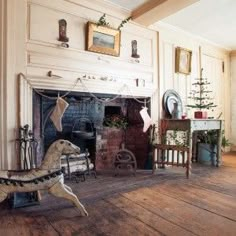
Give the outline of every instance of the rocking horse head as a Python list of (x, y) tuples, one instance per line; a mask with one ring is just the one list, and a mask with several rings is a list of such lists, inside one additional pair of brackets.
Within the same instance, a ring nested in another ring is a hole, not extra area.
[(79, 154), (80, 152), (80, 148), (69, 141), (67, 140), (65, 140), (61, 139), (56, 141), (51, 145), (54, 145), (57, 150), (63, 155), (75, 154)]
[(67, 140), (60, 139), (51, 144), (45, 156), (42, 164), (40, 168), (43, 169), (60, 169), (61, 167), (61, 157), (62, 155), (79, 154), (80, 152), (80, 148), (69, 141)]

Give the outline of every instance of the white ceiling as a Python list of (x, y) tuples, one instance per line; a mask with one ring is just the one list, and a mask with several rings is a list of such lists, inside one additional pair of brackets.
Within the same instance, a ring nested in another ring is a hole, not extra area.
[(180, 11), (162, 20), (162, 22), (166, 23), (184, 30), (188, 32), (199, 36), (215, 43), (221, 46), (232, 50), (236, 50), (236, 0), (200, 0), (200, 1), (183, 9)]
[(144, 3), (150, 0), (106, 0), (104, 1), (111, 2), (116, 5), (120, 7), (129, 11), (132, 11), (143, 4)]
[[(166, 24), (179, 28), (185, 31), (190, 33), (201, 37), (230, 50), (236, 50), (236, 0), (201, 0), (194, 4), (189, 6), (182, 10), (162, 20)], [(105, 0), (115, 4), (127, 10), (131, 11), (135, 9), (139, 6), (148, 1), (149, 0)]]

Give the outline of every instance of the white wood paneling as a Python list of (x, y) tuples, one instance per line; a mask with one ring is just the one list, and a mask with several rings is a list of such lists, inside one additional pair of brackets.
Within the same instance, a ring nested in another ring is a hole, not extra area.
[(85, 46), (85, 25), (88, 20), (67, 13), (63, 13), (59, 11), (45, 7), (33, 4), (30, 4), (29, 9), (29, 40), (32, 40), (36, 42), (41, 42), (50, 44), (55, 45), (59, 45), (62, 43), (58, 41), (59, 34), (58, 29), (59, 27), (57, 22), (61, 19), (66, 19), (68, 27), (67, 28), (67, 35), (69, 35), (69, 44), (71, 48), (77, 49), (84, 50)]
[[(85, 74), (87, 77), (83, 83), (73, 88), (74, 91), (80, 91), (97, 93), (120, 94), (129, 96), (146, 97), (151, 97), (157, 88), (156, 76), (157, 74), (157, 33), (139, 26), (128, 23), (121, 32), (121, 46), (120, 57), (114, 57), (85, 51), (86, 35), (86, 25), (87, 21), (97, 21), (102, 14), (96, 11), (91, 8), (87, 8), (80, 4), (76, 5), (60, 0), (56, 2), (45, 0), (41, 1), (35, 0), (30, 0), (28, 10), (28, 22), (27, 63), (27, 77), (33, 88), (48, 89), (70, 90), (78, 77), (82, 78)], [(61, 42), (58, 41), (58, 21), (64, 18), (67, 22), (67, 32), (70, 47), (67, 49), (60, 47)], [(29, 116), (29, 123), (31, 123), (30, 114), (31, 104), (22, 102), (21, 105), (21, 120), (25, 122), (25, 117)], [(132, 40), (137, 40), (139, 59), (137, 60), (131, 57), (132, 50), (131, 45)], [(107, 19), (112, 26), (118, 26), (122, 20), (108, 16)], [(22, 92), (29, 100), (32, 92), (27, 90), (32, 88), (27, 86), (21, 86)], [(46, 77), (48, 70), (53, 70), (53, 73), (62, 76), (60, 80)], [(138, 87), (135, 81), (138, 79)], [(90, 77), (96, 79), (88, 79)], [(22, 85), (26, 83), (21, 82)]]
[[(142, 92), (139, 96), (150, 96), (150, 86), (155, 87), (154, 78), (156, 75), (156, 55), (155, 55), (157, 35), (154, 31), (149, 30), (133, 25), (127, 24), (126, 30), (122, 30), (121, 35), (121, 50), (120, 57), (114, 57), (85, 51), (86, 29), (86, 24), (89, 18), (84, 15), (84, 10), (91, 13), (92, 9), (85, 9), (80, 6), (76, 6), (77, 12), (74, 11), (75, 6), (69, 8), (68, 2), (64, 9), (61, 8), (60, 1), (58, 5), (48, 1), (39, 2), (34, 0), (29, 3), (28, 19), (29, 31), (29, 41), (27, 45), (28, 62), (28, 66), (40, 68), (46, 67), (47, 68), (70, 71), (81, 73), (85, 73), (89, 75), (96, 74), (100, 74), (100, 76), (108, 76), (117, 78), (118, 82), (134, 85), (137, 78), (145, 83), (139, 83), (139, 87), (142, 84)], [(67, 20), (69, 42), (70, 48), (68, 49), (58, 47), (61, 43), (57, 41), (58, 33), (58, 20), (63, 18)], [(138, 43), (138, 53), (140, 57), (138, 61), (131, 57), (132, 48), (131, 47), (131, 41), (135, 39)], [(114, 93), (111, 87), (109, 93)], [(35, 69), (35, 76), (39, 75)], [(93, 15), (98, 14), (95, 11)]]
[[(208, 93), (208, 97), (213, 99), (212, 101), (217, 107), (208, 110), (208, 116), (210, 116), (216, 118), (222, 113), (221, 118), (221, 119), (225, 119), (225, 109), (224, 111), (225, 105), (224, 103), (225, 99), (225, 91), (224, 87), (225, 87), (224, 75), (222, 71), (222, 63), (223, 63), (222, 59), (210, 56), (204, 54), (203, 53), (202, 58), (203, 78), (207, 78), (208, 82), (210, 83), (209, 86), (205, 86), (206, 89), (213, 92)], [(210, 100), (207, 102), (211, 102)]]
[[(141, 55), (140, 56), (139, 60), (138, 58), (139, 63), (138, 64), (140, 65), (153, 66), (154, 61), (153, 53), (155, 53), (153, 50), (153, 43), (155, 43), (156, 42), (152, 40), (154, 39), (146, 38), (145, 35), (141, 35), (143, 36), (136, 34), (137, 35), (132, 34), (134, 33), (122, 32), (121, 45), (121, 56), (123, 60), (131, 62), (135, 62), (135, 59), (131, 58), (131, 50), (132, 52), (131, 41), (133, 40), (137, 40), (138, 46), (137, 44), (138, 48), (137, 54)], [(150, 51), (150, 55), (149, 53)]]
[(233, 150), (236, 151), (236, 98), (235, 94), (236, 88), (236, 54), (235, 54), (231, 56), (231, 95), (231, 110), (232, 108), (231, 117), (231, 134), (232, 134), (230, 142), (231, 141), (233, 145)]
[[(192, 52), (192, 70), (190, 75), (187, 75), (179, 73), (175, 73), (175, 48), (180, 45), (175, 43), (168, 40), (161, 38), (161, 44), (162, 44), (160, 52), (160, 65), (161, 63), (160, 72), (160, 101), (162, 101), (163, 94), (164, 94), (166, 90), (173, 89), (179, 94), (182, 100), (183, 104), (183, 111), (187, 113), (187, 109), (186, 106), (188, 103), (189, 92), (190, 92), (192, 84), (194, 80), (194, 78), (196, 78), (198, 74), (198, 53), (196, 50)], [(188, 109), (188, 116), (192, 118), (192, 111)]]
[(1, 91), (0, 98), (1, 115), (0, 134), (1, 143), (0, 160), (1, 169), (15, 169), (19, 160), (18, 153), (19, 153), (16, 149), (17, 127), (18, 127), (19, 109), (18, 102), (19, 100), (17, 76), (16, 75), (18, 71), (25, 72), (26, 58), (25, 42), (26, 28), (26, 14), (27, 4), (26, 0), (10, 0), (12, 1), (1, 0), (0, 3), (0, 59), (0, 87)]
[[(121, 32), (121, 57), (114, 57), (85, 51), (86, 35), (86, 21), (98, 21), (104, 12), (98, 11), (102, 7), (89, 8), (82, 4), (75, 4), (70, 1), (59, 0), (55, 1), (45, 0), (1, 0), (0, 33), (0, 66), (1, 70), (0, 79), (0, 106), (1, 112), (0, 133), (0, 168), (9, 169), (14, 169), (19, 161), (16, 148), (15, 141), (19, 125), (29, 124), (32, 128), (32, 88), (70, 90), (76, 79), (87, 75), (82, 84), (78, 83), (73, 90), (78, 91), (115, 94), (122, 94), (129, 97), (136, 96), (141, 97), (152, 96), (157, 89), (157, 32), (136, 25), (131, 22), (125, 25)], [(61, 48), (58, 39), (58, 21), (63, 18), (67, 20), (68, 26), (67, 31), (70, 48)], [(114, 17), (107, 14), (107, 19), (112, 27), (117, 27), (125, 17), (120, 13)], [(137, 40), (138, 46), (139, 62), (131, 57), (131, 40)], [(52, 78), (46, 77), (48, 70), (63, 77), (59, 80)], [(22, 78), (16, 76), (21, 72), (26, 74), (31, 85)], [(139, 86), (135, 85), (138, 78)], [(156, 100), (151, 102), (156, 105)]]
[[(160, 47), (159, 62), (160, 68), (159, 72), (160, 84), (160, 97), (159, 101), (161, 106), (162, 97), (165, 91), (169, 89), (174, 89), (179, 93), (183, 102), (183, 109), (187, 109), (187, 113), (187, 117), (193, 118), (194, 109), (186, 108), (186, 105), (191, 103), (191, 100), (188, 98), (193, 87), (192, 82), (193, 84), (195, 78), (199, 78), (200, 74), (200, 68), (204, 67), (208, 74), (206, 75), (211, 78), (213, 94), (218, 105), (213, 115), (210, 112), (210, 116), (217, 117), (222, 110), (224, 116), (220, 117), (225, 120), (225, 133), (227, 138), (230, 138), (230, 97), (229, 64), (229, 52), (220, 48), (218, 48), (175, 28), (161, 24), (157, 24), (151, 27), (159, 32), (159, 43)], [(175, 73), (175, 47), (181, 47), (192, 50), (192, 58), (191, 73), (187, 75)], [(223, 61), (225, 70), (222, 75), (222, 63)], [(162, 109), (160, 109), (160, 114), (162, 114)]]
[(5, 95), (6, 79), (5, 81), (6, 75), (6, 37), (7, 29), (6, 31), (7, 26), (6, 17), (6, 7), (7, 5), (6, 0), (1, 0), (0, 3), (0, 168), (1, 170), (5, 165), (6, 160), (5, 158), (1, 158), (2, 157), (6, 156), (6, 131), (7, 133), (6, 124), (6, 112), (5, 99), (6, 93)]
[[(21, 96), (20, 114), (21, 118), (21, 125), (32, 122), (32, 89), (39, 89), (70, 90), (81, 92), (85, 92), (115, 94), (120, 94), (130, 97), (134, 96), (139, 97), (152, 97), (152, 103), (155, 108), (151, 112), (153, 117), (157, 117), (157, 100), (153, 100), (155, 94), (157, 89), (157, 34), (156, 32), (131, 23), (127, 23), (121, 32), (121, 45), (120, 56), (116, 57), (90, 52), (85, 50), (86, 38), (86, 23), (89, 21), (96, 21), (103, 15), (92, 8), (87, 8), (83, 3), (79, 4), (75, 1), (76, 5), (68, 1), (58, 0), (57, 2), (46, 0), (29, 0), (27, 16), (28, 36), (26, 45), (27, 61), (27, 73), (25, 73), (27, 81), (21, 76), (20, 84)], [(67, 35), (69, 38), (69, 48), (64, 48), (60, 47), (61, 42), (58, 41), (58, 21), (64, 18), (67, 22)], [(137, 53), (141, 56), (138, 60), (131, 57), (132, 51), (131, 44), (132, 40), (137, 40), (138, 49)], [(115, 28), (120, 24), (123, 19), (116, 18), (108, 15), (106, 20)], [(60, 79), (46, 77), (49, 70), (63, 78)], [(82, 79), (76, 86), (74, 86), (75, 82), (78, 77)]]

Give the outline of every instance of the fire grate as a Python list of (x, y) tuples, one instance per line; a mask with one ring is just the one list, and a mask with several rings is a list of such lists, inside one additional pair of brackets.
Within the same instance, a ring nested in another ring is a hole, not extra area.
[(124, 148), (124, 145), (122, 145), (122, 147), (116, 154), (113, 161), (113, 165), (115, 170), (115, 176), (122, 172), (130, 172), (134, 174), (135, 177), (136, 173), (137, 165), (136, 159), (133, 153), (130, 151)]

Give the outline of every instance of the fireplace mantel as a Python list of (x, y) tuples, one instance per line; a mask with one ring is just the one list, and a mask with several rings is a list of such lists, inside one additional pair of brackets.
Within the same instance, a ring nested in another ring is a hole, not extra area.
[(134, 80), (130, 82), (120, 77), (109, 77), (89, 75), (81, 75), (75, 79), (58, 77), (54, 76), (50, 77), (44, 76), (39, 76), (25, 75), (21, 72), (18, 76), (20, 87), (19, 85), (20, 90), (19, 94), (20, 98), (20, 113), (19, 115), (20, 125), (28, 124), (32, 127), (32, 96), (33, 90), (39, 91), (44, 90), (69, 91), (90, 93), (111, 94), (125, 96), (132, 98), (139, 98), (152, 97), (155, 91), (150, 85), (136, 87), (136, 81)]

